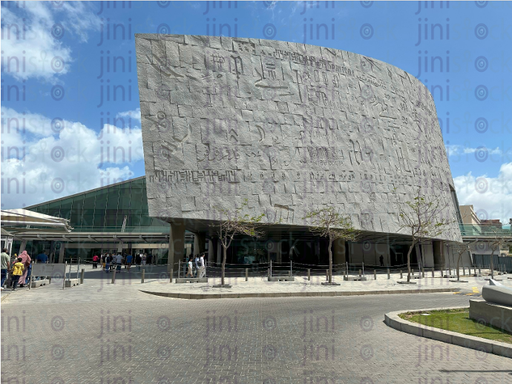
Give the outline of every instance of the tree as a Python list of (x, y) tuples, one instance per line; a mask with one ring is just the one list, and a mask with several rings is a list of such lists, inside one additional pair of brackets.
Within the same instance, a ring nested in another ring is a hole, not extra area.
[(247, 214), (242, 215), (242, 211), (247, 207), (248, 203), (247, 199), (245, 199), (241, 206), (235, 209), (231, 212), (225, 209), (219, 208), (215, 208), (220, 215), (220, 221), (216, 224), (211, 225), (215, 228), (221, 243), (223, 249), (223, 253), (221, 269), (221, 287), (225, 285), (225, 270), (227, 255), (227, 250), (230, 246), (236, 234), (246, 235), (257, 238), (261, 236), (261, 232), (257, 230), (256, 226), (264, 216), (264, 214), (254, 217)]
[(477, 240), (476, 240), (469, 243), (456, 243), (456, 247), (458, 255), (457, 262), (457, 270), (456, 268), (457, 274), (457, 281), (460, 281), (460, 272), (459, 270), (460, 266), (460, 262), (462, 258), (462, 255), (466, 252), (471, 252), (471, 245), (479, 241)]
[(494, 278), (494, 255), (496, 251), (500, 251), (505, 245), (509, 243), (508, 237), (509, 238), (508, 234), (500, 228), (495, 227), (490, 225), (490, 228), (493, 238), (490, 243), (491, 245), (492, 253), (490, 259), (491, 278)]
[(407, 282), (410, 282), (411, 273), (410, 256), (416, 244), (420, 244), (426, 239), (435, 238), (443, 233), (447, 226), (454, 222), (453, 220), (442, 219), (442, 215), (443, 211), (446, 207), (438, 197), (432, 196), (428, 201), (421, 193), (421, 188), (418, 188), (417, 194), (412, 201), (408, 201), (399, 206), (399, 222), (400, 230), (405, 230), (411, 237), (411, 244), (407, 254), (407, 263), (408, 271)]
[(347, 241), (353, 241), (357, 238), (358, 232), (353, 226), (349, 217), (345, 217), (335, 211), (333, 207), (329, 207), (314, 211), (309, 212), (303, 219), (310, 219), (311, 221), (310, 231), (318, 235), (318, 236), (327, 238), (329, 241), (328, 251), (329, 255), (329, 264), (328, 283), (333, 285), (332, 278), (332, 245), (335, 240), (340, 239)]

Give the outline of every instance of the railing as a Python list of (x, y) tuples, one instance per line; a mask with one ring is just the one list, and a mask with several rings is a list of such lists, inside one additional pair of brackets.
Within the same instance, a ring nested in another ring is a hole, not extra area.
[(512, 237), (512, 230), (509, 225), (504, 225), (500, 226), (485, 224), (486, 225), (468, 224), (459, 225), (462, 236), (481, 237), (492, 237), (497, 236)]

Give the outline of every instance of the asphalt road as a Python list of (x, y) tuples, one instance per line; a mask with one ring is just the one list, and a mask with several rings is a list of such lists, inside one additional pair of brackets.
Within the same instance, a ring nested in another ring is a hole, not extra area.
[(395, 310), (468, 305), (469, 296), (462, 294), (390, 295), (322, 298), (223, 299), (194, 301), (164, 298), (137, 292), (126, 294), (120, 288), (118, 293), (97, 300), (55, 303), (46, 301), (25, 303), (14, 296), (2, 305), (2, 383), (50, 383), (54, 384), (83, 383), (119, 384), (124, 383), (238, 383), (301, 383), (306, 384), (333, 383), (512, 383), (512, 359), (412, 336), (387, 327), (383, 322), (384, 313)]

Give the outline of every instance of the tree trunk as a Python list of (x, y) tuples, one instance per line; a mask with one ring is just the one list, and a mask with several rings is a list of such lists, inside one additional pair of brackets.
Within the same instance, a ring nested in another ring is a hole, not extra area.
[(493, 280), (494, 278), (494, 265), (493, 261), (494, 257), (495, 248), (493, 248), (493, 251), (491, 255), (490, 261), (491, 277)]
[(461, 280), (460, 279), (460, 273), (459, 271), (460, 261), (462, 257), (463, 253), (459, 253), (459, 255), (457, 261), (457, 281)]
[(414, 241), (412, 245), (411, 245), (407, 254), (407, 267), (408, 269), (407, 282), (410, 282), (411, 276), (411, 275), (410, 256), (415, 245)]
[(333, 283), (332, 282), (332, 245), (333, 240), (330, 237), (329, 239), (329, 244), (328, 248), (329, 258), (329, 284)]
[(221, 286), (224, 286), (225, 282), (225, 270), (227, 255), (227, 249), (223, 244), (223, 256), (221, 268)]

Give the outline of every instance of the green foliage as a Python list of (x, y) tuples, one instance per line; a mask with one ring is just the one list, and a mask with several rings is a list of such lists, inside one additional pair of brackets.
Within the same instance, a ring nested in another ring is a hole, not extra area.
[(329, 238), (330, 240), (343, 239), (347, 241), (355, 241), (359, 232), (353, 226), (350, 217), (342, 215), (335, 211), (333, 207), (329, 207), (309, 212), (303, 219), (311, 221), (310, 231), (320, 236)]

